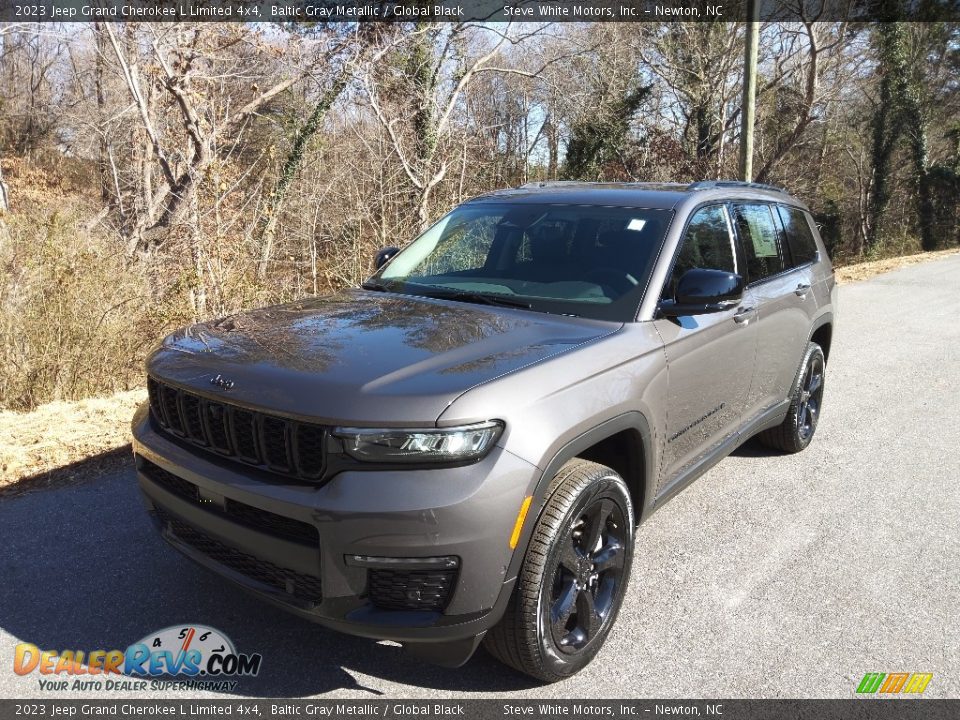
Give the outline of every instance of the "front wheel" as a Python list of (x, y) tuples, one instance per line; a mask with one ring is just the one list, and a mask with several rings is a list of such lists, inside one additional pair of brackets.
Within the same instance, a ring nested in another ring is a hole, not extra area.
[(812, 440), (819, 420), (823, 397), (825, 374), (825, 358), (820, 345), (810, 342), (807, 347), (793, 390), (790, 407), (786, 417), (781, 425), (761, 432), (759, 438), (765, 445), (790, 453), (800, 452), (808, 446)]
[(485, 636), (485, 647), (498, 660), (540, 680), (554, 682), (573, 675), (588, 664), (598, 652), (614, 623), (627, 587), (632, 560), (634, 535), (634, 516), (628, 489), (622, 478), (610, 468), (576, 458), (561, 469), (551, 483), (549, 498), (537, 523), (504, 618)]

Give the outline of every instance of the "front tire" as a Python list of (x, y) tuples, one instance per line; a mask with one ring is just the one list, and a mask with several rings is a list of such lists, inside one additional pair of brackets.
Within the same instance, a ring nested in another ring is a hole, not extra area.
[(760, 441), (770, 447), (789, 453), (796, 453), (805, 449), (812, 440), (819, 420), (822, 404), (825, 375), (825, 358), (820, 345), (810, 342), (807, 347), (793, 391), (789, 410), (785, 419), (781, 425), (764, 431), (759, 434)]
[(613, 469), (577, 458), (563, 466), (551, 482), (548, 499), (534, 531), (504, 618), (485, 636), (484, 645), (496, 659), (539, 680), (554, 682), (569, 677), (585, 667), (600, 649), (614, 623), (627, 588), (632, 561), (634, 536), (634, 516), (628, 488), (623, 480)]

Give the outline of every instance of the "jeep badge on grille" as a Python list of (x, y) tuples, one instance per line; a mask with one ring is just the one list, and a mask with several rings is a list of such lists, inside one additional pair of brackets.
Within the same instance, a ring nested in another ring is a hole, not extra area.
[(210, 383), (224, 390), (230, 390), (234, 385), (233, 381), (225, 378), (219, 374), (212, 378), (211, 377)]

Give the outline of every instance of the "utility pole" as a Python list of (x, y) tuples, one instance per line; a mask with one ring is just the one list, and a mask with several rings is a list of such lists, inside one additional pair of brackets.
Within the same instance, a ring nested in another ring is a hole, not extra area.
[(755, 115), (757, 61), (759, 39), (759, 0), (748, 0), (747, 5), (748, 20), (746, 26), (744, 72), (741, 117), (740, 174), (742, 181), (750, 182), (753, 178), (753, 143)]

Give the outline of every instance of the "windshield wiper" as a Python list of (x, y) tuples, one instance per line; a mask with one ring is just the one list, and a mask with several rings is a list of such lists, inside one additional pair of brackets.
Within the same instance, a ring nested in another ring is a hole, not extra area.
[(369, 280), (362, 283), (360, 287), (367, 290), (382, 292), (391, 292), (390, 287), (386, 284), (376, 280)]
[(431, 291), (421, 293), (428, 297), (432, 297), (440, 299), (447, 299), (479, 304), (484, 304), (496, 306), (528, 309), (532, 308), (531, 303), (522, 301), (499, 295), (490, 295), (476, 292), (455, 290), (449, 291)]

